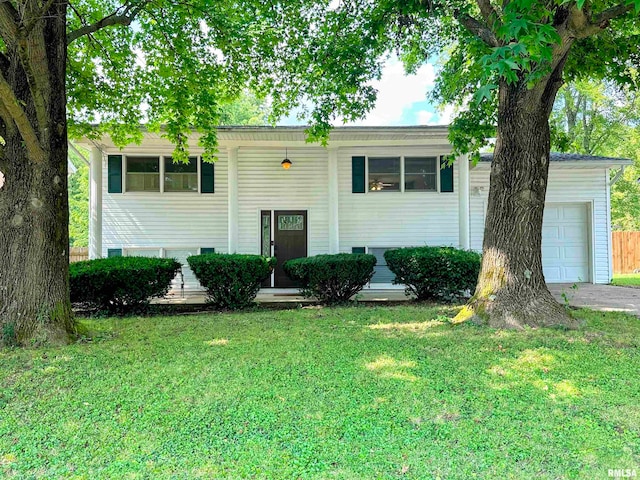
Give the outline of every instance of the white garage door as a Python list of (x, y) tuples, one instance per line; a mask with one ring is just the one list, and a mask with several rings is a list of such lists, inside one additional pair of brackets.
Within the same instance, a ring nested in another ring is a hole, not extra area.
[(579, 282), (587, 282), (591, 280), (589, 268), (589, 231), (588, 210), (586, 204), (547, 204), (545, 208), (542, 237), (542, 261), (545, 278), (548, 283)]

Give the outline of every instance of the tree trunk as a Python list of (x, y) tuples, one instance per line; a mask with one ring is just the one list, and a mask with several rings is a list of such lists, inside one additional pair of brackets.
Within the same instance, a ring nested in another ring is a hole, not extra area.
[[(30, 34), (38, 40), (29, 43), (27, 56), (15, 46), (9, 46), (5, 55), (9, 63), (3, 66), (3, 75), (36, 132), (43, 156), (34, 159), (29, 143), (19, 131), (16, 121), (3, 109), (2, 135), (5, 140), (0, 166), (5, 178), (4, 186), (0, 190), (0, 303), (0, 344), (36, 345), (66, 343), (75, 328), (69, 298), (68, 259), (67, 137), (65, 80), (66, 48), (65, 2), (54, 2), (50, 9), (37, 23)], [(7, 105), (8, 97), (3, 96), (2, 101)], [(30, 61), (25, 69), (25, 57)]]
[(542, 225), (549, 166), (550, 144), (549, 113), (555, 94), (543, 102), (530, 101), (534, 93), (516, 85), (502, 85), (500, 91), (496, 148), (491, 168), (490, 187), (484, 236), (482, 266), (475, 294), (457, 316), (456, 321), (472, 320), (497, 328), (518, 328), (560, 325), (574, 327), (578, 324), (553, 297), (547, 288), (542, 270), (541, 249)]

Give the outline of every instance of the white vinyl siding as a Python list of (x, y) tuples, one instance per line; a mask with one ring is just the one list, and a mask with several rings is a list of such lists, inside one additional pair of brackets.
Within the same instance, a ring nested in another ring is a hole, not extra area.
[[(547, 205), (554, 206), (558, 204), (580, 204), (586, 208), (588, 225), (585, 226), (588, 246), (589, 281), (596, 283), (609, 283), (609, 254), (607, 196), (607, 184), (608, 180), (605, 168), (571, 168), (563, 166), (561, 162), (551, 163), (546, 201)], [(482, 243), (484, 231), (484, 219), (486, 215), (490, 171), (488, 166), (481, 165), (470, 171), (470, 226), (471, 248), (478, 251), (482, 250)]]
[(261, 210), (306, 210), (308, 226), (308, 256), (327, 253), (329, 247), (328, 232), (328, 170), (327, 151), (323, 148), (311, 147), (289, 148), (287, 154), (292, 163), (291, 169), (285, 170), (280, 164), (285, 154), (284, 148), (239, 148), (238, 153), (238, 199), (239, 219), (238, 226), (239, 234), (238, 253), (260, 254), (261, 250)]
[(339, 181), (339, 217), (340, 251), (351, 252), (351, 248), (361, 246), (379, 246), (394, 247), (432, 245), (458, 246), (459, 239), (458, 228), (458, 168), (454, 165), (454, 193), (442, 193), (426, 191), (414, 191), (358, 194), (352, 193), (351, 164), (351, 157), (365, 154), (372, 157), (396, 156), (415, 157), (435, 156), (447, 153), (447, 146), (418, 148), (404, 147), (388, 148), (348, 149), (340, 150), (338, 159)]
[[(226, 153), (222, 150), (215, 165), (215, 194), (202, 194), (195, 192), (145, 192), (107, 193), (107, 175), (103, 175), (103, 232), (102, 255), (106, 257), (108, 249), (120, 248), (124, 249), (147, 248), (190, 249), (194, 247), (213, 247), (218, 252), (227, 252), (227, 170)], [(167, 151), (158, 154), (170, 155), (171, 151), (169, 146)], [(106, 160), (102, 168), (106, 173)]]

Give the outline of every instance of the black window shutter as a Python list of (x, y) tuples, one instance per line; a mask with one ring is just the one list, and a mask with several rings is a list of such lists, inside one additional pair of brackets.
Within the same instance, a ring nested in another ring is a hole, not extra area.
[(122, 193), (122, 155), (108, 155), (108, 193)]
[(108, 249), (107, 253), (107, 257), (109, 258), (114, 257), (121, 257), (122, 255), (122, 249), (118, 248), (114, 249)]
[(352, 247), (352, 253), (355, 254), (362, 254), (366, 253), (366, 251), (365, 247)]
[(440, 192), (454, 192), (453, 177), (453, 164), (449, 165), (447, 163), (449, 158), (443, 155), (440, 159), (440, 164), (441, 168), (440, 173)]
[(214, 193), (215, 191), (214, 164), (215, 163), (208, 163), (201, 161), (201, 193)]
[(352, 193), (365, 193), (365, 156), (353, 156), (352, 159)]
[(215, 248), (205, 247), (201, 247), (200, 250), (200, 254), (208, 254), (215, 253)]

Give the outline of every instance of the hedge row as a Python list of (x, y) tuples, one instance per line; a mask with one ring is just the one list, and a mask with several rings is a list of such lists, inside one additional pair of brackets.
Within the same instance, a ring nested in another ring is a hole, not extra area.
[(222, 309), (240, 309), (251, 305), (261, 285), (269, 276), (276, 263), (276, 259), (257, 255), (225, 254), (212, 253), (187, 257), (187, 262), (202, 286), (206, 289), (209, 302), (217, 308)]
[(172, 280), (181, 267), (180, 263), (173, 259), (138, 257), (113, 257), (77, 262), (69, 264), (70, 292), (72, 302), (78, 304), (105, 311), (111, 314), (121, 314), (146, 309), (151, 298), (161, 297), (167, 294)]
[(370, 280), (373, 274), (376, 263), (376, 256), (365, 254), (338, 254), (334, 255), (320, 255), (289, 260), (283, 266), (285, 273), (293, 280), (301, 285), (301, 293), (306, 297), (314, 297), (326, 304), (335, 304), (347, 302), (350, 298), (361, 290)]
[(395, 275), (394, 284), (404, 284), (406, 293), (415, 295), (418, 300), (429, 300), (452, 301), (468, 292), (474, 292), (481, 265), (481, 257), (478, 253), (449, 247), (437, 247), (426, 246), (422, 247), (401, 248), (386, 251), (384, 255), (388, 267)]
[[(117, 314), (144, 309), (148, 306), (150, 299), (166, 295), (172, 280), (182, 265), (173, 259), (137, 257), (114, 257), (70, 264), (71, 302)], [(425, 247), (390, 249), (384, 255), (388, 267), (395, 275), (394, 283), (405, 285), (406, 293), (414, 295), (419, 300), (451, 301), (475, 289), (481, 258), (477, 253), (449, 247)], [(213, 253), (188, 257), (187, 263), (207, 292), (208, 301), (218, 309), (238, 309), (247, 307), (252, 303), (263, 282), (270, 276), (277, 259), (256, 255), (222, 254)], [(314, 297), (326, 304), (344, 303), (358, 293), (372, 278), (377, 259), (371, 254), (338, 254), (334, 255), (320, 255), (289, 260), (283, 266), (285, 273), (301, 286), (301, 293), (307, 297)]]

